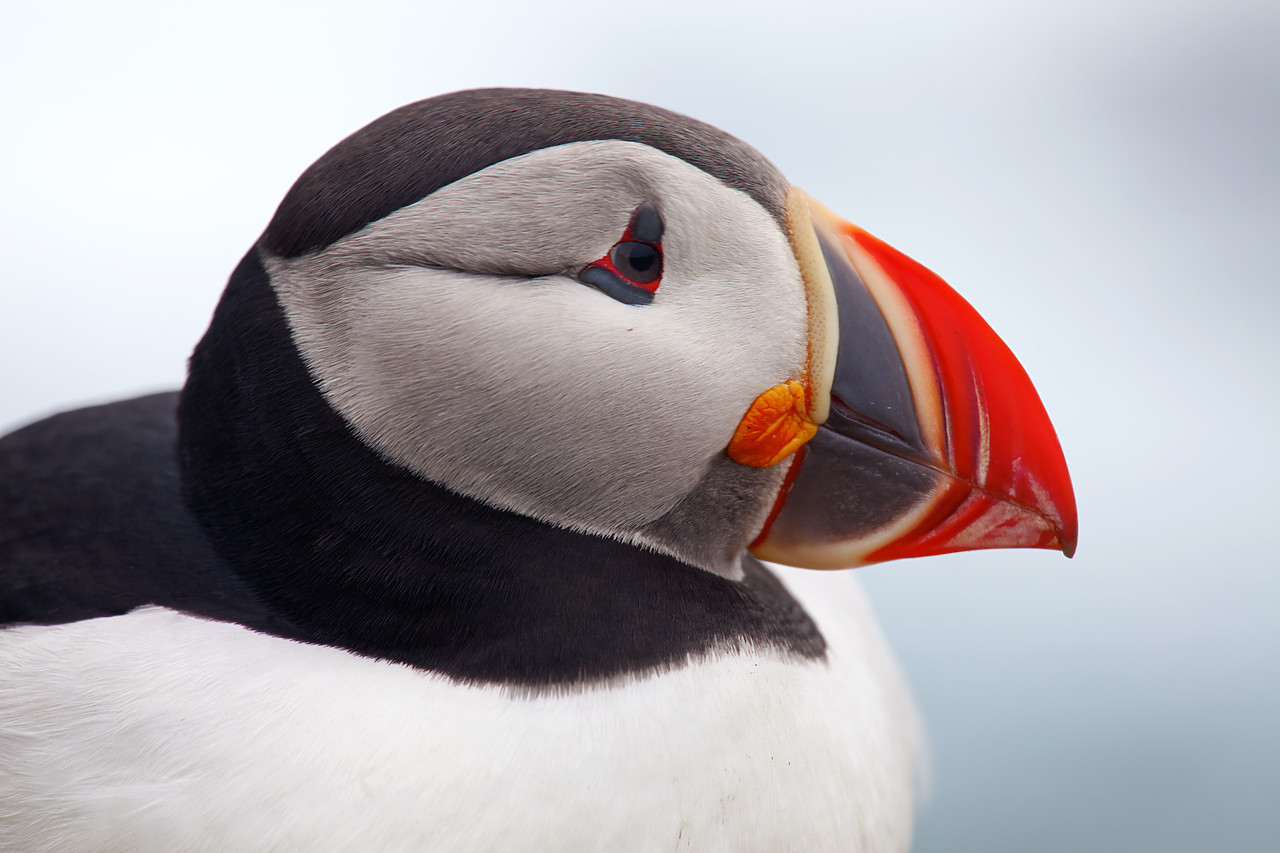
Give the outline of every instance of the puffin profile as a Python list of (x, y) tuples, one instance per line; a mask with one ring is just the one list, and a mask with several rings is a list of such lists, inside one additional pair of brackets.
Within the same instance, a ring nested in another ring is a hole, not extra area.
[(911, 701), (854, 580), (808, 571), (968, 549), (1025, 546), (1074, 552), (1077, 516), (1066, 463), (1044, 407), (1015, 357), (967, 303), (929, 270), (816, 203), (752, 148), (711, 126), (659, 108), (597, 94), (491, 88), (444, 95), (397, 109), (339, 143), (302, 175), (230, 279), (180, 391), (61, 413), (0, 438), (0, 851), (900, 851), (909, 848), (916, 731)]

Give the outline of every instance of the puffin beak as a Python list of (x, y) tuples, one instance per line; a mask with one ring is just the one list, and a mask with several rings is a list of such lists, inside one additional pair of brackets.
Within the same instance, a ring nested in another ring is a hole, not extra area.
[(795, 188), (787, 199), (792, 241), (808, 290), (810, 317), (810, 353), (805, 377), (787, 384), (793, 393), (790, 470), (767, 523), (749, 550), (761, 559), (807, 568), (845, 568), (873, 562), (974, 549), (1024, 547), (1055, 549), (1073, 555), (1078, 525), (1072, 485), (1057, 436), (1030, 379), (1011, 351), (970, 305), (933, 272), (857, 227), (842, 220)]

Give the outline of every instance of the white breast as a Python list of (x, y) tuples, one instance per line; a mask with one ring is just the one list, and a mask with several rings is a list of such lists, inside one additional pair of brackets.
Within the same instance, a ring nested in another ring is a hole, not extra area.
[(460, 686), (443, 678), (329, 648), (304, 645), (156, 608), (60, 626), (15, 628), (0, 632), (0, 851), (505, 851), (896, 851), (909, 845), (915, 718), (873, 619), (853, 579), (780, 570), (822, 629), (831, 647), (826, 663), (800, 663), (751, 649), (727, 650), (671, 671), (553, 695), (519, 696), (504, 688)]

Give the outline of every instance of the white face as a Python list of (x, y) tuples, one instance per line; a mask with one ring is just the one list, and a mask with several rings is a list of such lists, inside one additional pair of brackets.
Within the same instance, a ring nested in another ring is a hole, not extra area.
[[(780, 382), (799, 377), (806, 355), (808, 327), (804, 286), (786, 234), (757, 202), (684, 161), (641, 144), (611, 140), (566, 144), (503, 161), (449, 185), (316, 253), (289, 260), (264, 258), (302, 356), (328, 400), (364, 440), (386, 458), (458, 493), (552, 523), (628, 539), (687, 499), (714, 465), (728, 464), (723, 451), (755, 396)], [(651, 305), (626, 305), (577, 279), (577, 273), (620, 241), (636, 208), (653, 203), (664, 221), (662, 281)], [(775, 490), (780, 472), (752, 474)]]

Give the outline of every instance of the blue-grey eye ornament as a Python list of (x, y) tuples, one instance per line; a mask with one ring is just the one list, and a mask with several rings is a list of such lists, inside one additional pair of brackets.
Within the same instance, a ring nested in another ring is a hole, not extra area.
[(663, 224), (656, 207), (649, 201), (637, 208), (623, 236), (604, 256), (583, 268), (578, 275), (580, 280), (595, 287), (610, 297), (629, 305), (649, 305), (661, 282), (663, 263), (661, 243)]

